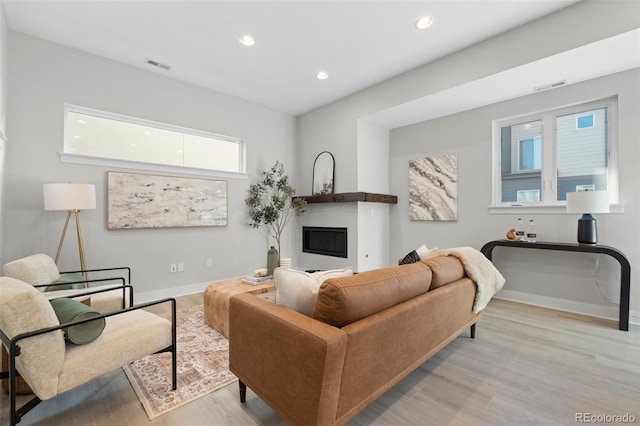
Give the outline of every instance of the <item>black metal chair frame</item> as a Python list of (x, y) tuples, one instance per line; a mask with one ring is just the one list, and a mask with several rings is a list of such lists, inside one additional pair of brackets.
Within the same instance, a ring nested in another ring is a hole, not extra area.
[[(177, 390), (177, 359), (176, 336), (176, 302), (175, 298), (167, 298), (130, 307), (120, 310), (104, 314), (83, 320), (71, 322), (18, 335), (11, 339), (0, 329), (0, 338), (3, 344), (8, 348), (9, 360), (9, 371), (0, 371), (0, 379), (9, 379), (10, 407), (10, 425), (13, 426), (20, 422), (24, 415), (39, 404), (42, 401), (36, 396), (24, 404), (20, 408), (16, 408), (16, 381), (19, 374), (16, 369), (15, 365), (16, 357), (21, 355), (20, 341), (32, 337), (63, 329), (67, 327), (92, 321), (97, 319), (104, 318), (169, 302), (171, 306), (172, 340), (173, 344), (155, 353), (171, 352), (172, 356), (172, 389)], [(89, 291), (76, 295), (72, 297), (91, 295), (108, 291), (113, 291), (113, 288)], [(123, 291), (128, 288), (131, 302), (133, 299), (133, 287), (129, 284), (123, 284)]]
[[(127, 270), (127, 278), (121, 277), (113, 277), (81, 280), (69, 282), (33, 285), (37, 288), (43, 288), (59, 286), (64, 286), (76, 284), (104, 283), (111, 281), (120, 281), (123, 287), (122, 290), (122, 301), (121, 308), (126, 309), (125, 285), (131, 285), (131, 267), (113, 267), (111, 268), (103, 268), (82, 270), (66, 271), (59, 272), (60, 275), (75, 273), (103, 272), (108, 271)], [(133, 293), (130, 291), (129, 307), (133, 306)], [(79, 296), (63, 296), (73, 298)], [(116, 288), (112, 288), (111, 291), (116, 290)], [(50, 298), (52, 301), (54, 298)]]
[[(126, 283), (131, 284), (131, 267), (111, 267), (113, 268), (109, 268), (89, 269), (85, 270), (63, 271), (59, 271), (60, 275), (68, 274), (73, 273), (78, 273), (99, 272), (119, 270), (127, 270), (127, 278)], [(78, 282), (85, 282), (84, 280)], [(86, 280), (90, 282), (93, 280)]]

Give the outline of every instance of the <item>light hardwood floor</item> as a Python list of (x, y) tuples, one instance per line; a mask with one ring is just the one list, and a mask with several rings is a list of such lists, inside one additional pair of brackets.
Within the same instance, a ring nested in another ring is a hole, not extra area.
[[(464, 333), (354, 418), (348, 425), (575, 425), (578, 412), (593, 415), (632, 415), (640, 425), (640, 326), (631, 325), (629, 332), (618, 331), (616, 322), (598, 319), (494, 299), (485, 311), (484, 318), (478, 323), (476, 338), (472, 340)], [(249, 390), (246, 404), (239, 403), (237, 384), (233, 384), (156, 419), (150, 422), (122, 370), (118, 370), (55, 398), (43, 402), (26, 416), (20, 424), (69, 425), (263, 425), (274, 426), (287, 424)], [(203, 303), (201, 294), (178, 298), (178, 309)], [(8, 396), (3, 392), (0, 398), (0, 422), (8, 423)]]

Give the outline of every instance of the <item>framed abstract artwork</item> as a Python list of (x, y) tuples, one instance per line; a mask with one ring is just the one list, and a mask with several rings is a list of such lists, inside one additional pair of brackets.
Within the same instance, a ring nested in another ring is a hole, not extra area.
[(227, 182), (220, 180), (114, 172), (107, 172), (107, 229), (165, 228), (190, 227), (226, 226), (228, 213)]
[(422, 221), (457, 221), (457, 154), (449, 154), (438, 157), (428, 157), (410, 161), (409, 166), (409, 212), (411, 220)]

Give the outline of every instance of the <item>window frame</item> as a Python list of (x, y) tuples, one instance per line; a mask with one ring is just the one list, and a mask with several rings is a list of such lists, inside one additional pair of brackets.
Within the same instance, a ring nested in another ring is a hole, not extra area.
[[(617, 205), (618, 201), (618, 131), (617, 96), (609, 98), (575, 104), (528, 113), (516, 116), (492, 120), (492, 203), (490, 207), (490, 213), (503, 213), (526, 208), (533, 212), (557, 212), (565, 209), (566, 200), (557, 200), (557, 184), (558, 184), (556, 151), (557, 145), (556, 136), (557, 132), (556, 123), (557, 117), (604, 108), (607, 108), (607, 190), (609, 194), (609, 201), (611, 205)], [(510, 201), (502, 202), (502, 128), (516, 125), (537, 120), (542, 120), (541, 138), (542, 142), (541, 195), (541, 201), (523, 203)]]
[[(62, 150), (59, 154), (61, 162), (79, 164), (123, 168), (140, 170), (176, 173), (191, 175), (243, 179), (249, 179), (246, 170), (246, 145), (243, 139), (200, 130), (114, 113), (76, 105), (65, 103), (63, 117), (64, 127), (63, 131)], [(68, 116), (69, 112), (93, 116), (101, 118), (181, 133), (189, 135), (231, 142), (238, 144), (239, 156), (238, 172), (193, 167), (181, 165), (171, 165), (159, 163), (139, 161), (74, 153), (69, 150), (69, 141), (71, 136), (68, 127)]]

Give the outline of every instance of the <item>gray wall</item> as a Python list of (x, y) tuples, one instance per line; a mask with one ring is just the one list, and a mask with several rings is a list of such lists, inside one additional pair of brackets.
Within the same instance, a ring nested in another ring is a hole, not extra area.
[[(8, 89), (8, 67), (7, 63), (8, 53), (8, 30), (3, 9), (0, 5), (0, 132), (6, 136), (6, 124)], [(4, 173), (6, 145), (5, 141), (0, 136), (0, 260), (2, 257), (2, 246), (1, 242), (4, 240), (4, 202), (5, 184)]]
[[(249, 185), (262, 170), (281, 159), (292, 178), (298, 173), (295, 167), (295, 118), (262, 106), (217, 93), (15, 32), (10, 32), (10, 62), (11, 90), (9, 102), (8, 133), (11, 143), (8, 147), (5, 177), (7, 187), (5, 228), (2, 263), (37, 252), (54, 255), (64, 221), (64, 212), (44, 212), (43, 207), (42, 184), (50, 182), (92, 183), (96, 185), (98, 208), (80, 213), (88, 267), (132, 266), (137, 293), (147, 297), (197, 291), (212, 280), (244, 275), (266, 265), (266, 253), (270, 244), (264, 231), (249, 228), (244, 201)], [(251, 179), (228, 179), (229, 218), (228, 226), (215, 228), (161, 229), (108, 231), (106, 227), (106, 172), (115, 168), (61, 163), (58, 154), (62, 149), (64, 102), (161, 122), (242, 138), (247, 143), (247, 170)], [(61, 269), (77, 268), (78, 260), (75, 232), (67, 234), (60, 264)], [(295, 224), (285, 233), (283, 254), (294, 258), (298, 250), (293, 241)], [(185, 272), (170, 274), (170, 263), (185, 262)], [(213, 268), (206, 268), (207, 258), (213, 259)]]
[[(309, 166), (299, 170), (299, 186), (312, 182), (310, 165), (319, 151), (332, 151), (336, 159), (336, 192), (351, 192), (360, 187), (352, 168), (357, 167), (359, 154), (357, 123), (359, 119), (395, 106), (640, 27), (640, 3), (627, 1), (589, 2), (580, 3), (396, 77), (302, 116), (298, 120), (298, 159), (300, 164)], [(484, 242), (502, 237), (516, 219), (510, 215), (489, 215), (488, 207), (491, 203), (491, 120), (496, 118), (493, 113), (504, 112), (503, 117), (516, 114), (496, 105), (497, 111), (489, 107), (392, 131), (390, 168), (390, 193), (398, 196), (399, 204), (390, 210), (390, 236), (389, 265), (420, 244), (444, 247), (469, 245), (479, 249)], [(599, 219), (602, 242), (616, 246), (626, 253), (632, 263), (632, 310), (640, 311), (640, 282), (637, 272), (640, 268), (638, 219), (639, 211), (637, 166), (640, 162), (638, 150), (638, 90), (631, 80), (626, 88), (622, 79), (633, 80), (633, 73), (605, 80), (611, 90), (598, 89), (599, 82), (542, 95), (541, 107), (557, 106), (620, 94), (620, 140), (621, 176), (620, 199), (624, 206), (624, 214), (609, 214)], [(507, 272), (514, 291), (533, 296), (536, 303), (543, 303), (545, 299), (568, 300), (567, 309), (593, 313), (592, 307), (605, 316), (615, 316), (618, 308), (605, 302), (593, 280), (594, 258), (579, 256), (571, 263), (552, 254), (531, 251), (525, 254), (509, 253), (496, 248), (500, 269), (518, 271), (517, 281)], [(408, 160), (418, 156), (451, 153), (458, 153), (460, 186), (457, 222), (409, 222), (407, 209)], [(549, 237), (563, 241), (575, 241), (575, 218), (562, 215), (536, 216), (542, 238)], [(605, 279), (605, 299), (615, 301), (616, 295), (608, 294), (616, 285), (615, 266), (600, 258), (597, 273), (599, 282)], [(562, 283), (548, 284), (537, 275), (538, 270), (560, 275)], [(535, 111), (528, 98), (511, 101), (510, 105), (526, 112)], [(460, 117), (472, 120), (472, 126), (459, 126)], [(584, 86), (593, 90), (587, 94), (579, 92)], [(519, 273), (528, 269), (529, 274)]]

